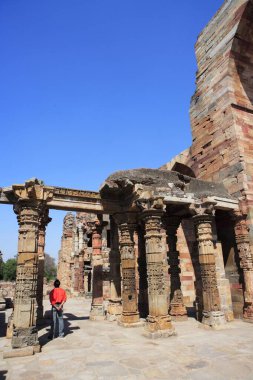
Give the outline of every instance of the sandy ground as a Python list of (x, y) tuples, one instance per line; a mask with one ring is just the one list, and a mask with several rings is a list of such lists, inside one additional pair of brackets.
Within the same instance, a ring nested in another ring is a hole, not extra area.
[[(150, 340), (143, 335), (143, 327), (137, 328), (126, 328), (118, 326), (116, 322), (100, 321), (92, 321), (88, 319), (90, 306), (90, 302), (82, 299), (72, 299), (67, 302), (64, 312), (66, 336), (63, 340), (59, 338), (52, 341), (47, 340), (48, 328), (42, 328), (39, 333), (42, 349), (41, 353), (28, 357), (7, 359), (3, 360), (2, 351), (11, 343), (3, 337), (0, 338), (0, 379), (15, 380), (24, 379), (28, 380), (75, 379), (93, 380), (125, 379), (129, 380), (154, 379), (213, 379), (217, 380), (222, 379), (253, 379), (253, 325), (240, 321), (231, 322), (226, 329), (218, 331), (212, 331), (199, 328), (198, 322), (191, 318), (187, 321), (174, 323), (177, 332), (176, 336), (154, 340)], [(49, 310), (49, 303), (45, 301), (45, 310)]]

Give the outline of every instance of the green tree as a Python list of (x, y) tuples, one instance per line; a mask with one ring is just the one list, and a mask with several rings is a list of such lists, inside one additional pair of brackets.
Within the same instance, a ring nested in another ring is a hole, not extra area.
[(6, 281), (15, 281), (16, 277), (16, 272), (17, 262), (16, 258), (11, 258), (13, 259), (9, 259), (4, 263), (3, 268), (3, 279)]
[(55, 263), (55, 259), (50, 256), (49, 254), (45, 253), (44, 268), (44, 277), (46, 277), (48, 281), (52, 280), (52, 279), (56, 278), (57, 270), (57, 268)]

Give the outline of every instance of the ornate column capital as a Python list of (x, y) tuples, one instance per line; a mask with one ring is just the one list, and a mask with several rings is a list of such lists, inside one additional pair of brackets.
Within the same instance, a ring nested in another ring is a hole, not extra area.
[(140, 211), (141, 211), (140, 215), (140, 219), (145, 219), (146, 217), (153, 216), (161, 216), (164, 214), (166, 206), (164, 203), (164, 198), (162, 197), (153, 197), (151, 198), (140, 198), (136, 200), (136, 204)]
[(32, 178), (32, 179), (26, 181), (25, 184), (19, 185), (13, 185), (12, 188), (14, 194), (17, 200), (33, 200), (46, 202), (51, 200), (53, 197), (53, 192), (54, 188), (53, 187), (44, 185), (43, 181), (40, 180), (36, 178)]
[(194, 220), (201, 220), (201, 217), (206, 218), (207, 216), (211, 216), (210, 217), (215, 215), (215, 208), (216, 202), (207, 200), (203, 200), (203, 202), (201, 203), (195, 203), (190, 205), (189, 208)]

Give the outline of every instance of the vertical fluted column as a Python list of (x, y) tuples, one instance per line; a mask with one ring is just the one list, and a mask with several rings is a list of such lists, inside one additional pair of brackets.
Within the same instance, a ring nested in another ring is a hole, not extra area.
[(38, 238), (38, 274), (37, 297), (37, 324), (41, 324), (44, 322), (43, 317), (43, 294), (44, 276), (44, 272), (45, 250), (45, 244), (46, 228), (48, 224), (52, 220), (48, 215), (49, 211), (45, 208), (40, 217), (39, 223)]
[(140, 317), (145, 318), (147, 317), (148, 313), (148, 292), (147, 271), (146, 254), (145, 250), (145, 246), (144, 231), (143, 226), (139, 226), (138, 235), (138, 258), (137, 263), (138, 261), (139, 283), (138, 305), (139, 309), (140, 315)]
[(142, 218), (144, 222), (145, 228), (146, 261), (147, 263), (148, 289), (149, 313), (147, 320), (146, 329), (150, 336), (171, 336), (174, 332), (171, 322), (171, 318), (168, 313), (168, 304), (165, 280), (165, 266), (167, 266), (164, 258), (162, 246), (161, 219), (163, 213), (163, 209), (161, 200), (158, 200), (153, 206), (158, 208), (149, 207), (142, 212)]
[(102, 219), (99, 219), (93, 223), (90, 223), (92, 230), (92, 266), (93, 270), (92, 271), (92, 301), (90, 315), (90, 320), (95, 320), (104, 319), (105, 317), (103, 303), (103, 270), (102, 247), (102, 232), (103, 224)]
[(110, 297), (108, 306), (107, 311), (107, 318), (110, 320), (117, 320), (122, 313), (121, 286), (120, 262), (119, 242), (118, 229), (113, 217), (111, 215), (110, 219), (111, 243), (111, 249), (109, 253), (110, 273)]
[(224, 314), (221, 310), (220, 299), (217, 283), (217, 279), (215, 259), (215, 251), (213, 239), (213, 233), (212, 224), (214, 223), (214, 219), (213, 215), (204, 213), (193, 216), (198, 244), (200, 270), (203, 289), (203, 314), (202, 323), (214, 327), (226, 323)]
[(84, 294), (84, 239), (83, 226), (79, 226), (78, 228), (79, 232), (79, 283), (78, 287), (79, 289), (79, 294), (82, 295)]
[(22, 201), (15, 205), (15, 211), (18, 215), (19, 230), (18, 247), (17, 272), (15, 293), (14, 302), (13, 328), (12, 347), (15, 348), (19, 348), (27, 346), (35, 346), (39, 344), (38, 339), (38, 332), (35, 324), (37, 307), (38, 266), (38, 236), (40, 220), (40, 208), (38, 205)]
[(138, 307), (135, 272), (136, 274), (136, 263), (134, 245), (134, 231), (136, 227), (136, 219), (130, 215), (124, 214), (118, 214), (114, 216), (120, 231), (120, 251), (121, 261), (122, 283), (122, 314), (119, 323), (124, 326), (128, 327), (134, 326), (139, 324), (140, 320), (139, 316)]
[(76, 295), (79, 293), (79, 254), (75, 252), (73, 268), (74, 269), (73, 276), (73, 288)]
[[(6, 302), (3, 296), (3, 291), (0, 287), (0, 311), (5, 310), (6, 306)], [(3, 264), (2, 253), (0, 250), (0, 269), (1, 273), (3, 269)]]
[(76, 295), (78, 295), (79, 289), (79, 243), (78, 228), (75, 226), (74, 230), (73, 228), (74, 234), (73, 251), (74, 255), (73, 260), (73, 289)]
[(187, 312), (186, 308), (184, 304), (182, 291), (181, 288), (180, 272), (181, 273), (179, 257), (179, 253), (177, 250), (177, 230), (179, 226), (181, 221), (180, 217), (166, 215), (163, 219), (163, 223), (165, 227), (167, 236), (167, 242), (169, 250), (167, 256), (168, 257), (169, 269), (171, 287), (170, 296), (170, 314), (173, 320), (187, 320)]
[(243, 314), (244, 320), (249, 322), (253, 322), (253, 256), (250, 245), (249, 240), (249, 228), (247, 224), (246, 217), (242, 215), (238, 212), (239, 213), (234, 213), (235, 229), (235, 235), (238, 252), (240, 260), (240, 265), (243, 271), (244, 283), (244, 307)]

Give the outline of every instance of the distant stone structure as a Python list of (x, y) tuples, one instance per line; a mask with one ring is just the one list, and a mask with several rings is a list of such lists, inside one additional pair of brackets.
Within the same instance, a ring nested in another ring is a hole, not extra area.
[[(58, 259), (58, 271), (57, 275), (61, 282), (61, 286), (66, 290), (69, 295), (74, 296), (83, 296), (90, 297), (92, 293), (92, 269), (94, 264), (93, 247), (93, 242), (94, 228), (99, 220), (95, 214), (79, 212), (76, 215), (70, 212), (65, 215), (63, 226), (63, 233), (61, 241), (61, 246)], [(109, 217), (104, 214), (103, 219), (101, 257), (102, 262), (103, 282), (103, 291), (104, 299), (109, 298), (109, 284), (108, 279), (109, 261), (108, 256), (110, 248), (110, 236), (108, 232), (108, 225)]]
[(43, 290), (42, 274), (46, 226), (50, 222), (49, 209), (59, 209), (78, 213), (69, 213), (65, 216), (59, 259), (58, 276), (70, 295), (91, 296), (90, 320), (104, 319), (117, 320), (122, 327), (136, 327), (145, 325), (144, 332), (147, 337), (168, 337), (174, 334), (173, 320), (186, 320), (190, 306), (199, 321), (209, 328), (219, 328), (235, 317), (253, 323), (253, 231), (252, 214), (253, 210), (252, 167), (253, 93), (252, 71), (253, 55), (253, 0), (227, 0), (198, 38), (196, 49), (198, 63), (197, 88), (191, 103), (191, 117), (193, 142), (190, 148), (159, 169), (139, 169), (116, 172), (107, 178), (98, 192), (47, 186), (35, 177), (20, 185), (14, 185), (1, 189), (0, 203), (12, 204), (18, 220), (19, 228), (18, 261), (13, 318), (9, 321), (8, 336), (12, 335), (12, 348), (33, 346), (35, 351), (39, 349), (38, 327), (41, 311)]

